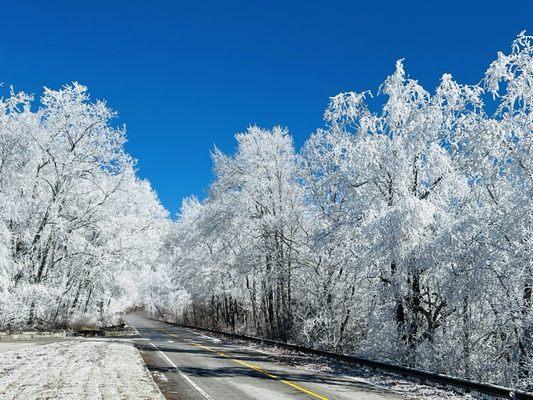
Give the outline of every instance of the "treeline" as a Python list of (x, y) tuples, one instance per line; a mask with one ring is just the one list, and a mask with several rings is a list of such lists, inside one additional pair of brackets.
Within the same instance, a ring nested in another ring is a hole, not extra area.
[(40, 105), (35, 105), (31, 96), (11, 90), (10, 96), (0, 100), (0, 330), (30, 327), (56, 327), (83, 324), (105, 325), (113, 322), (117, 313), (132, 304), (142, 290), (138, 284), (141, 276), (148, 276), (158, 254), (168, 222), (166, 213), (148, 183), (138, 179), (135, 174), (134, 161), (124, 150), (125, 131), (109, 126), (115, 114), (102, 101), (91, 102), (85, 87), (75, 83), (58, 91), (45, 89)]
[(159, 276), (170, 277), (174, 290), (152, 287), (150, 304), (154, 311), (191, 324), (253, 334), (343, 352), (351, 352), (474, 379), (527, 388), (533, 383), (532, 228), (532, 156), (533, 52), (532, 37), (521, 34), (514, 42), (510, 54), (499, 54), (478, 85), (457, 84), (449, 74), (444, 75), (433, 93), (406, 75), (401, 60), (376, 94), (346, 92), (333, 97), (324, 115), (325, 127), (314, 132), (297, 153), (288, 132), (280, 127), (269, 130), (253, 127), (236, 136), (238, 147), (234, 156), (213, 151), (215, 177), (206, 200), (186, 199), (180, 216), (167, 239), (164, 252), (167, 262), (159, 268)]

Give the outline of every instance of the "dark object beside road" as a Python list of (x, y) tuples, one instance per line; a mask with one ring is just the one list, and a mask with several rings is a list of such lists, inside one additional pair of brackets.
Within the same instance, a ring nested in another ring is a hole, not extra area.
[(94, 337), (99, 336), (105, 336), (105, 331), (100, 329), (99, 329), (82, 328), (75, 331), (74, 331), (73, 335), (76, 336)]

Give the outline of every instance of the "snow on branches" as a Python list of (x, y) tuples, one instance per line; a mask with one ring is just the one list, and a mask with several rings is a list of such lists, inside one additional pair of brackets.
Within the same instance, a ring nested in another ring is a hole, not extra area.
[(530, 386), (533, 375), (532, 223), (531, 136), (533, 125), (531, 112), (533, 72), (532, 37), (523, 33), (514, 41), (510, 55), (499, 54), (478, 85), (457, 84), (449, 73), (444, 75), (433, 94), (406, 74), (402, 59), (375, 94), (346, 92), (333, 97), (324, 114), (326, 126), (312, 134), (299, 152), (295, 150), (287, 130), (277, 127), (269, 131), (255, 126), (236, 136), (238, 147), (235, 155), (213, 154), (216, 176), (205, 201), (187, 200), (169, 242), (174, 251), (169, 259), (171, 280), (189, 295), (176, 308), (175, 314), (186, 322), (225, 328), (329, 349), (359, 353), (462, 376), (522, 387)]
[(130, 283), (134, 275), (148, 267), (158, 255), (167, 216), (148, 183), (135, 178), (134, 161), (124, 152), (125, 132), (109, 125), (115, 114), (102, 101), (91, 102), (86, 88), (76, 82), (57, 90), (45, 89), (39, 108), (32, 112), (32, 99), (24, 94), (11, 92), (9, 97), (0, 101), (0, 328), (13, 328), (23, 326), (58, 326), (76, 323), (105, 324), (118, 311), (131, 304), (135, 288)]

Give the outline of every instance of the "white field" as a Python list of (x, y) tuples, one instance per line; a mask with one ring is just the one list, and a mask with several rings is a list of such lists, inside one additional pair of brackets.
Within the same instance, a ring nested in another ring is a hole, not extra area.
[(164, 400), (164, 398), (147, 370), (137, 349), (130, 343), (122, 343), (107, 341), (67, 341), (50, 344), (33, 346), (11, 351), (0, 353), (0, 399), (5, 400), (25, 399), (23, 400), (50, 399), (70, 400), (99, 399)]

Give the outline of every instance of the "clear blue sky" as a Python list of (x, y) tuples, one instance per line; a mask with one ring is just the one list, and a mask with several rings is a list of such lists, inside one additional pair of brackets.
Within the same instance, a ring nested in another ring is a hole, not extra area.
[(175, 214), (183, 197), (193, 193), (202, 198), (213, 175), (209, 152), (215, 144), (226, 152), (234, 149), (233, 135), (254, 123), (267, 127), (277, 124), (288, 126), (299, 147), (308, 134), (322, 124), (321, 117), (329, 97), (341, 91), (375, 89), (393, 69), (395, 60), (405, 58), (407, 72), (429, 88), (434, 87), (442, 73), (451, 72), (457, 80), (467, 83), (476, 83), (498, 50), (507, 51), (513, 39), (520, 31), (533, 29), (533, 1), (496, 2), (478, 1), (370, 1), (366, 2), (348, 1), (262, 1), (168, 1), (146, 0), (38, 1), (4, 1), (1, 7), (0, 82), (33, 93), (39, 93), (42, 86), (55, 87), (76, 80), (88, 86), (94, 98), (104, 98), (120, 115), (117, 124), (126, 123), (129, 137), (127, 149), (138, 161), (139, 175), (150, 180), (165, 206)]

